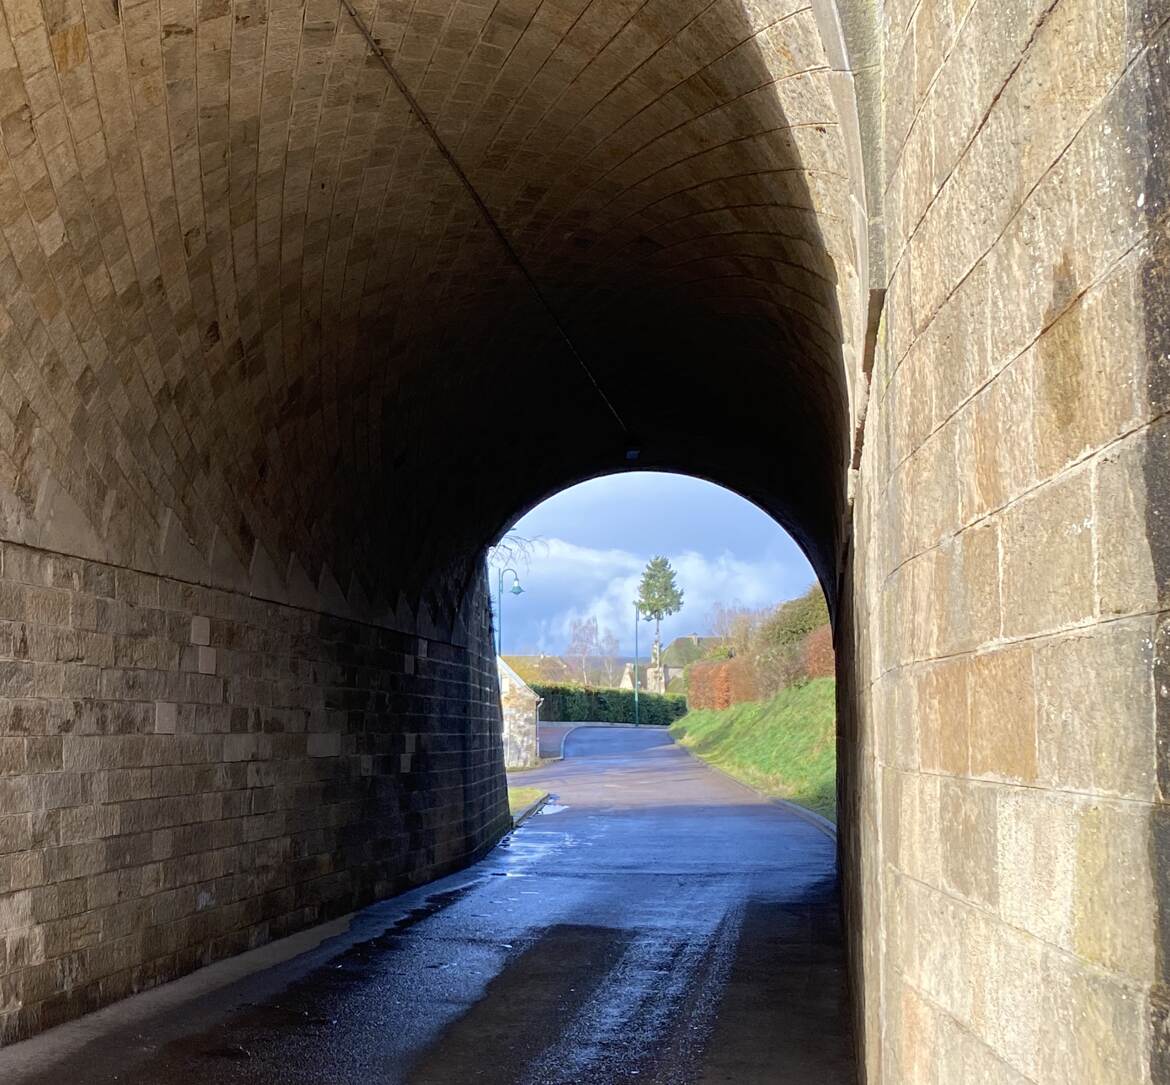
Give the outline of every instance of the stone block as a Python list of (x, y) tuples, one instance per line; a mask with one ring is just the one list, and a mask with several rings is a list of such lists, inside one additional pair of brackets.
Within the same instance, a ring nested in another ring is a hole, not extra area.
[(1088, 804), (1079, 812), (1071, 948), (1077, 957), (1142, 985), (1156, 980), (1156, 956), (1149, 951), (1156, 941), (1156, 917), (1158, 913), (1150, 867), (1152, 849), (1149, 812), (1139, 805), (1106, 801)]
[(991, 383), (960, 409), (956, 420), (958, 457), (967, 466), (958, 479), (961, 522), (966, 523), (1002, 508), (1032, 485), (1036, 477), (1036, 457), (1031, 420), (1032, 400), (1031, 369), (1020, 362), (1003, 369)]
[(228, 762), (253, 760), (258, 754), (258, 736), (249, 734), (229, 734), (223, 738), (223, 761)]
[(937, 651), (944, 656), (969, 651), (998, 639), (1001, 628), (999, 531), (995, 522), (985, 522), (961, 532), (938, 548), (934, 570), (934, 597), (940, 600), (937, 632), (933, 639)]
[(335, 757), (340, 755), (341, 749), (341, 736), (333, 732), (325, 733), (312, 733), (307, 736), (307, 754), (311, 757)]
[(1137, 433), (1104, 452), (1095, 463), (1093, 492), (1097, 541), (1096, 556), (1096, 584), (1101, 616), (1130, 614), (1156, 608), (1165, 602), (1159, 600), (1158, 573), (1149, 539), (1165, 535), (1163, 523), (1170, 510), (1160, 509), (1157, 497), (1150, 497), (1149, 486), (1159, 447), (1164, 448), (1170, 444), (1170, 423), (1163, 421)]
[(1050, 950), (1043, 955), (1037, 988), (1038, 1002), (1035, 1010), (1042, 1024), (1036, 1048), (1036, 1080), (1042, 1085), (1127, 1085), (1148, 1080), (1146, 1061), (1148, 1043), (1146, 999), (1134, 986), (1087, 967), (1065, 953)]
[(997, 833), (999, 910), (1005, 921), (1054, 945), (1070, 945), (1076, 872), (1078, 823), (1076, 806), (1067, 798), (1030, 789), (1012, 788), (1001, 791), (997, 804)]
[(1028, 644), (979, 654), (973, 657), (970, 672), (970, 771), (975, 775), (1029, 783), (1035, 781), (1037, 769), (1037, 712), (1032, 663), (1032, 649)]
[(175, 734), (177, 725), (177, 706), (172, 702), (160, 702), (155, 703), (155, 732), (159, 734)]
[(961, 657), (957, 659), (934, 662), (918, 672), (916, 683), (915, 710), (919, 728), (921, 765), (924, 770), (964, 776), (970, 771), (970, 732), (969, 675), (972, 665), (971, 657)]
[(1098, 626), (1038, 644), (1034, 655), (1039, 722), (1038, 745), (1038, 781), (1056, 788), (1149, 801), (1154, 798), (1155, 742), (1153, 640), (1153, 620), (1144, 618)]
[(206, 646), (210, 644), (210, 618), (205, 615), (192, 615), (190, 622), (190, 641), (191, 645)]
[(1134, 427), (1142, 409), (1141, 382), (1137, 373), (1117, 372), (1116, 355), (1118, 343), (1140, 343), (1144, 337), (1142, 322), (1141, 287), (1135, 260), (1128, 260), (1103, 284), (1095, 286), (1072, 304), (1041, 336), (1026, 358), (1032, 367), (1033, 413), (1038, 474), (1042, 477), (1051, 476), (1087, 452), (1101, 447)]
[(997, 804), (998, 787), (994, 785), (955, 780), (942, 780), (939, 785), (941, 842), (940, 847), (943, 881), (954, 892), (994, 909), (998, 898), (997, 864), (998, 860), (997, 831), (998, 827)]
[(1006, 509), (1001, 519), (1003, 634), (1010, 637), (1053, 631), (1093, 617), (1095, 610), (1094, 556), (1093, 535), (1094, 522), (1090, 472), (1081, 470), (1052, 482)]

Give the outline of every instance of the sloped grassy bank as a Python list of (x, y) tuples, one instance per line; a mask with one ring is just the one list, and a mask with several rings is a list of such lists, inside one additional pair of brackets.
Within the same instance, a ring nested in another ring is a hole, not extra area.
[(671, 725), (670, 732), (675, 739), (708, 762), (768, 794), (794, 802), (836, 821), (836, 798), (835, 680), (823, 677), (786, 688), (766, 702), (742, 703), (723, 710), (694, 710)]

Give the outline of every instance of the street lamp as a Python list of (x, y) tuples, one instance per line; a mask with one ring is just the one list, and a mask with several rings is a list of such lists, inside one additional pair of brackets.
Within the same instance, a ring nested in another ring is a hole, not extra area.
[(505, 573), (511, 573), (513, 577), (513, 582), (509, 593), (518, 596), (525, 591), (520, 584), (517, 573), (511, 568), (499, 570), (497, 597), (497, 655), (502, 656), (502, 606), (503, 580)]
[(640, 609), (639, 602), (635, 600), (633, 603), (635, 614), (635, 624), (634, 635), (635, 645), (634, 668), (634, 702), (635, 726), (639, 726), (639, 684), (638, 661), (638, 628), (640, 617)]

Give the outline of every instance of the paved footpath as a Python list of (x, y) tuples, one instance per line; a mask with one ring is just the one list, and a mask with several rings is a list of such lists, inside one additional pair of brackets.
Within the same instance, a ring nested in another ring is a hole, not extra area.
[(555, 799), (475, 867), (355, 915), (350, 928), (304, 954), (185, 999), (182, 985), (212, 982), (202, 973), (0, 1053), (0, 1082), (143, 1085), (358, 1085), (455, 1085), (473, 1081), (503, 1085), (606, 1085), (622, 1081), (668, 1085), (833, 1085), (855, 1081), (835, 889), (834, 844), (821, 830), (699, 764), (659, 730), (579, 727), (566, 741), (565, 760), (524, 776)]

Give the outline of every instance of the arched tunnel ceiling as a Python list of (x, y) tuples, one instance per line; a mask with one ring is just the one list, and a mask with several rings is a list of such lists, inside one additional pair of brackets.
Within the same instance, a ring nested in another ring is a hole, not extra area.
[(517, 512), (548, 491), (622, 465), (631, 445), (641, 466), (691, 471), (737, 489), (777, 516), (808, 549), (823, 576), (830, 570), (848, 444), (842, 350), (851, 348), (860, 287), (855, 186), (817, 18), (800, 0), (503, 0), (374, 0), (349, 9), (335, 0), (4, 0), (5, 34), (0, 41), (0, 168), (3, 535), (144, 568), (367, 613), (453, 613), (473, 557)]

